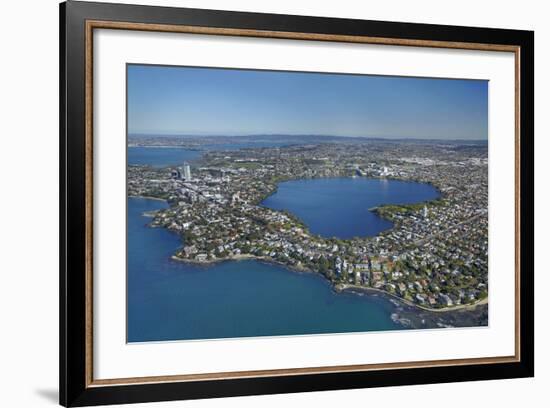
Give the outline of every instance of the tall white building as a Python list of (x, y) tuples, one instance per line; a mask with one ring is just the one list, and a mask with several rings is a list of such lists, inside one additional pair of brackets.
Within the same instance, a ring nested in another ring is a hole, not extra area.
[(184, 163), (183, 173), (184, 179), (188, 181), (191, 180), (191, 173), (190, 166), (188, 163)]

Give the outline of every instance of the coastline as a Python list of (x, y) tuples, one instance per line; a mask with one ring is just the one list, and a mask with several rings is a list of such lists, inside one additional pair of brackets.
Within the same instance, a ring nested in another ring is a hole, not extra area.
[(488, 304), (488, 297), (471, 304), (461, 305), (457, 305), (449, 307), (437, 308), (431, 308), (424, 306), (415, 303), (384, 290), (371, 287), (340, 283), (336, 284), (327, 279), (320, 273), (308, 268), (299, 268), (274, 260), (269, 257), (265, 257), (248, 254), (246, 254), (204, 261), (198, 261), (191, 259), (184, 259), (172, 254), (171, 260), (197, 265), (202, 265), (206, 267), (219, 263), (225, 262), (251, 260), (255, 260), (281, 266), (290, 271), (296, 273), (309, 273), (316, 274), (325, 279), (336, 293), (341, 293), (345, 292), (354, 293), (361, 292), (381, 294), (413, 308), (417, 308), (423, 311), (439, 313), (451, 312), (461, 310), (471, 310), (483, 305)]
[(375, 288), (349, 284), (335, 284), (335, 289), (340, 292), (348, 291), (349, 292), (359, 291), (364, 292), (373, 292), (386, 295), (406, 305), (418, 308), (424, 311), (431, 312), (442, 313), (463, 310), (470, 310), (482, 305), (488, 304), (488, 297), (485, 298), (471, 304), (458, 305), (440, 308), (431, 308), (424, 306), (415, 303), (384, 290)]
[(159, 198), (158, 197), (146, 196), (127, 195), (127, 198), (147, 199), (150, 200), (160, 201), (168, 203), (169, 202), (165, 199)]
[[(278, 261), (276, 261), (269, 257), (260, 256), (249, 254), (244, 254), (240, 255), (235, 255), (230, 257), (218, 258), (211, 260), (201, 261), (197, 261), (193, 259), (187, 259), (179, 257), (176, 255), (172, 255), (171, 259), (179, 262), (190, 263), (188, 264), (208, 266), (220, 263), (227, 262), (235, 262), (249, 260), (255, 260), (266, 263), (281, 266), (293, 272), (302, 273), (313, 273), (318, 274), (322, 276), (321, 274), (310, 269), (309, 268), (292, 266)], [(327, 281), (331, 284), (333, 282)]]

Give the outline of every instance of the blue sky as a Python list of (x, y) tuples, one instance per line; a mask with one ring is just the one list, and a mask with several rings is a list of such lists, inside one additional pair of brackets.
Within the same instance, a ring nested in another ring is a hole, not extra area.
[(488, 81), (350, 75), (227, 69), (128, 65), (128, 130), (130, 134), (233, 135), (272, 134), (300, 134), (402, 138), (487, 140), (488, 134)]

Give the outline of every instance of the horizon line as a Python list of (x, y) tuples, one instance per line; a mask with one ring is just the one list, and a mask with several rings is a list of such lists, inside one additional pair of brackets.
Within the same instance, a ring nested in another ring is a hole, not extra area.
[(488, 138), (482, 139), (465, 139), (455, 138), (451, 139), (429, 138), (410, 137), (402, 136), (357, 136), (341, 135), (319, 134), (267, 133), (235, 134), (189, 134), (167, 133), (141, 133), (127, 132), (128, 137), (141, 137), (145, 136), (156, 137), (191, 138), (212, 137), (226, 137), (230, 138), (235, 137), (298, 137), (314, 137), (341, 138), (364, 139), (400, 140), (433, 141), (453, 141), (476, 142), (488, 142)]

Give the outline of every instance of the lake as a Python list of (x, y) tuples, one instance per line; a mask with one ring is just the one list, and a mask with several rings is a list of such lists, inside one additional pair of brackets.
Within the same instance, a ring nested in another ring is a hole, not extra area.
[(278, 210), (286, 210), (294, 214), (307, 225), (312, 233), (327, 237), (346, 238), (374, 236), (392, 227), (392, 223), (368, 209), (385, 204), (412, 204), (435, 199), (440, 196), (438, 190), (429, 184), (383, 179), (355, 178), (325, 178), (323, 179), (314, 179), (294, 180), (280, 183), (276, 192), (264, 200), (261, 204), (266, 207)]

